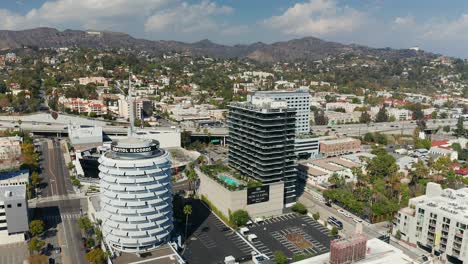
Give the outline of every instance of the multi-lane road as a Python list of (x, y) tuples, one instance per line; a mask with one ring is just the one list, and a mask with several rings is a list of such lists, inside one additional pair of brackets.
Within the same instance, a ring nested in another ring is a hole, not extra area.
[(50, 241), (55, 242), (54, 246), (58, 246), (62, 248), (61, 257), (61, 263), (86, 263), (84, 256), (85, 252), (81, 238), (82, 236), (77, 222), (82, 213), (86, 211), (86, 205), (85, 200), (77, 198), (73, 195), (74, 191), (68, 173), (68, 169), (65, 163), (62, 148), (66, 146), (56, 139), (45, 139), (42, 144), (42, 157), (41, 166), (43, 170), (41, 177), (43, 187), (40, 191), (40, 197), (37, 201), (33, 201), (38, 213), (37, 217), (41, 218), (46, 224), (49, 229), (58, 230), (57, 234)]

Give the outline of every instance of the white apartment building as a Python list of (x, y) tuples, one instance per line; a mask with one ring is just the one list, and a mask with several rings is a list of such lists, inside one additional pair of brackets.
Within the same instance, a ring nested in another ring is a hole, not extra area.
[(260, 99), (265, 98), (270, 98), (276, 101), (285, 101), (288, 108), (296, 108), (296, 134), (308, 134), (310, 131), (310, 95), (308, 89), (298, 89), (291, 91), (259, 91), (255, 92), (248, 97), (248, 101)]
[[(135, 108), (134, 109), (135, 118), (137, 119), (141, 119), (142, 115), (142, 114), (145, 109), (152, 108), (152, 103), (150, 100), (142, 98), (136, 98), (138, 99), (134, 99), (133, 103)], [(119, 107), (119, 114), (122, 118), (129, 119), (130, 115), (130, 110), (128, 101), (124, 98), (123, 98), (118, 101)]]
[(346, 113), (351, 113), (353, 112), (355, 108), (364, 106), (361, 104), (356, 104), (345, 102), (332, 102), (326, 104), (326, 110), (329, 111), (333, 111), (337, 109), (344, 109)]
[(83, 77), (78, 79), (80, 85), (86, 85), (90, 83), (100, 84), (107, 87), (108, 86), (108, 82), (106, 78), (102, 77)]
[(452, 263), (464, 262), (468, 263), (468, 188), (463, 188), (458, 190), (448, 189), (443, 189), (439, 184), (433, 183), (427, 183), (426, 194), (409, 200), (409, 206), (405, 208), (400, 209), (393, 222), (393, 234), (396, 235), (399, 231), (402, 240), (430, 251), (441, 254), (442, 259), (446, 259)]
[(393, 116), (394, 116), (397, 121), (402, 121), (411, 120), (412, 118), (412, 111), (406, 109), (392, 108), (387, 108), (387, 111), (390, 117)]

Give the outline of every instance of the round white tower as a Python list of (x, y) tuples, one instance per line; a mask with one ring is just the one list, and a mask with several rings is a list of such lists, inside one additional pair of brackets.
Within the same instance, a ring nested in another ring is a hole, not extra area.
[(167, 241), (173, 228), (171, 168), (170, 154), (164, 150), (159, 148), (159, 143), (155, 140), (150, 140), (127, 138), (112, 144), (111, 150), (102, 155), (99, 160), (99, 171), (101, 195), (101, 207), (100, 218), (102, 222), (102, 231), (105, 241), (114, 249), (121, 252), (140, 253), (156, 247)]

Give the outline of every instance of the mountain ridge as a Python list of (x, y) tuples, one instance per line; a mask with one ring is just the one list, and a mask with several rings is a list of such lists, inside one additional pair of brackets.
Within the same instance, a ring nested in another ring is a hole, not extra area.
[(210, 40), (205, 39), (191, 43), (171, 40), (150, 40), (133, 37), (127, 33), (95, 30), (78, 30), (68, 29), (61, 31), (54, 28), (44, 27), (16, 31), (8, 30), (0, 30), (0, 50), (20, 48), (26, 46), (30, 47), (47, 48), (69, 47), (73, 46), (93, 48), (130, 48), (158, 54), (169, 52), (181, 52), (200, 56), (204, 55), (221, 58), (245, 58), (262, 62), (313, 60), (322, 59), (330, 55), (334, 56), (345, 53), (378, 56), (388, 58), (403, 58), (435, 55), (424, 51), (417, 51), (406, 49), (373, 48), (355, 44), (345, 44), (323, 40), (315, 37), (307, 37), (268, 44), (261, 42), (257, 42), (250, 44), (237, 44), (232, 46), (214, 43)]

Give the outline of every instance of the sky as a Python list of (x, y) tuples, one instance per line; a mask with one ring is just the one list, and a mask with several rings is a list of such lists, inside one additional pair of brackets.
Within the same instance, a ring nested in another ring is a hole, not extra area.
[(276, 0), (45, 0), (0, 0), (0, 29), (17, 30), (46, 26), (60, 29), (105, 30), (129, 33), (133, 37), (157, 40), (176, 40), (190, 42), (208, 39), (221, 44), (247, 44), (257, 42), (269, 43), (311, 36), (330, 41), (359, 44), (380, 48), (406, 48), (417, 46), (425, 50), (455, 57), (468, 58), (468, 0), (308, 0), (298, 1)]

